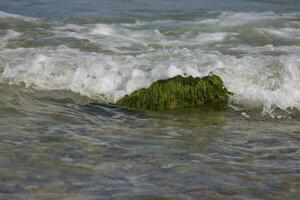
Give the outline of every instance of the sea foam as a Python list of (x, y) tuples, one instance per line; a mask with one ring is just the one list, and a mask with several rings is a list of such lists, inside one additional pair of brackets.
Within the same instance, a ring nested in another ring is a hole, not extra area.
[[(299, 36), (297, 31), (300, 27), (297, 22), (300, 18), (299, 13), (286, 13), (280, 14), (271, 12), (262, 13), (220, 12), (209, 18), (184, 21), (170, 20), (142, 21), (129, 24), (117, 23), (111, 24), (99, 23), (75, 24), (60, 22), (32, 25), (31, 29), (18, 29), (18, 23), (15, 30), (9, 29), (4, 31), (1, 38), (0, 61), (0, 81), (4, 84), (20, 84), (40, 90), (69, 90), (94, 99), (109, 102), (115, 102), (127, 94), (141, 88), (147, 87), (157, 80), (169, 78), (178, 75), (200, 77), (213, 73), (219, 75), (223, 80), (226, 87), (234, 94), (232, 98), (232, 105), (238, 105), (246, 109), (259, 108), (265, 113), (272, 113), (275, 108), (286, 110), (295, 108), (300, 110), (300, 50), (298, 45)], [(27, 38), (19, 43), (26, 46), (7, 50), (6, 43), (21, 34)], [(18, 17), (9, 15), (4, 17)]]
[[(204, 76), (212, 72), (220, 76), (223, 80), (226, 87), (234, 93), (233, 101), (246, 107), (263, 107), (265, 112), (269, 112), (276, 107), (283, 109), (294, 108), (300, 109), (299, 98), (300, 100), (300, 57), (295, 55), (274, 57), (269, 56), (255, 57), (248, 56), (241, 58), (236, 58), (233, 56), (223, 55), (219, 53), (209, 53), (200, 51), (178, 50), (155, 52), (151, 54), (136, 56), (118, 56), (104, 55), (93, 53), (83, 53), (77, 50), (73, 50), (65, 47), (62, 47), (55, 50), (45, 49), (27, 49), (7, 50), (1, 52), (1, 60), (17, 57), (14, 62), (7, 61), (1, 76), (1, 83), (18, 84), (23, 83), (28, 87), (50, 90), (70, 90), (92, 98), (99, 98), (101, 95), (105, 101), (114, 102), (137, 89), (147, 87), (154, 81), (180, 75)], [(188, 60), (195, 60), (195, 58), (201, 58), (195, 63), (189, 63)], [(178, 59), (169, 60), (170, 54)], [(158, 58), (165, 55), (168, 59), (162, 60)], [(148, 60), (149, 56), (157, 62), (152, 62)]]

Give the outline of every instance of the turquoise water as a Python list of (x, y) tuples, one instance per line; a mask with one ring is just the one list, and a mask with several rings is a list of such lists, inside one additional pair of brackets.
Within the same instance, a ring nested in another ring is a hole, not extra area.
[[(276, 0), (255, 1), (250, 0), (198, 1), (114, 1), (78, 0), (72, 1), (40, 0), (15, 1), (1, 0), (0, 6), (0, 199), (171, 199), (297, 199), (300, 194), (300, 131), (300, 3), (295, 0), (282, 1)], [(136, 111), (113, 106), (114, 102), (137, 89), (149, 86), (154, 81), (179, 75), (205, 76), (211, 72), (219, 75), (228, 89), (234, 93), (227, 110), (222, 112), (205, 112), (195, 109), (159, 112)]]

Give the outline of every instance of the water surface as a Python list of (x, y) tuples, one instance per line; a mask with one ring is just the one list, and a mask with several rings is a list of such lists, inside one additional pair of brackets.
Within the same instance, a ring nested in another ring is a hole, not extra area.
[[(76, 0), (63, 2), (55, 0), (1, 0), (0, 6), (0, 199), (171, 199), (296, 199), (300, 194), (300, 68), (300, 3), (295, 0), (269, 0), (257, 1), (253, 0), (193, 1), (116, 1)], [(234, 93), (227, 110), (223, 112), (205, 112), (195, 109), (164, 112), (153, 112), (139, 111), (116, 107), (111, 104), (137, 89), (149, 86), (154, 81), (179, 75), (201, 77), (213, 72), (222, 78), (226, 87)]]

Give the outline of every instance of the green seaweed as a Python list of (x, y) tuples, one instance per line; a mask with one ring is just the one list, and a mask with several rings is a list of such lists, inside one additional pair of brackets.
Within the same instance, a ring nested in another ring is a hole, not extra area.
[(223, 82), (219, 76), (215, 75), (210, 76), (203, 77), (201, 78), (197, 77), (195, 78), (191, 76), (187, 77), (178, 76), (164, 80), (159, 80), (153, 83), (149, 88), (145, 89), (140, 89), (136, 91), (129, 95), (127, 95), (115, 103), (119, 106), (145, 110), (164, 110), (186, 108), (196, 108), (205, 109), (222, 110), (226, 109), (229, 99), (232, 94), (224, 87)]

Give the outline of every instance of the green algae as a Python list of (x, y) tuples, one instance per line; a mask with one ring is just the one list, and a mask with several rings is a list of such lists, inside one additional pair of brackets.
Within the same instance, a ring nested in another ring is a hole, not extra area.
[(224, 87), (223, 82), (219, 76), (215, 75), (210, 76), (203, 77), (201, 78), (197, 77), (195, 78), (191, 76), (187, 77), (178, 76), (164, 80), (159, 80), (153, 83), (149, 88), (145, 89), (140, 89), (136, 91), (131, 94), (124, 97), (115, 103), (119, 106), (145, 110), (169, 110), (185, 108), (194, 108), (205, 109), (222, 110), (226, 109), (229, 99), (232, 94)]

